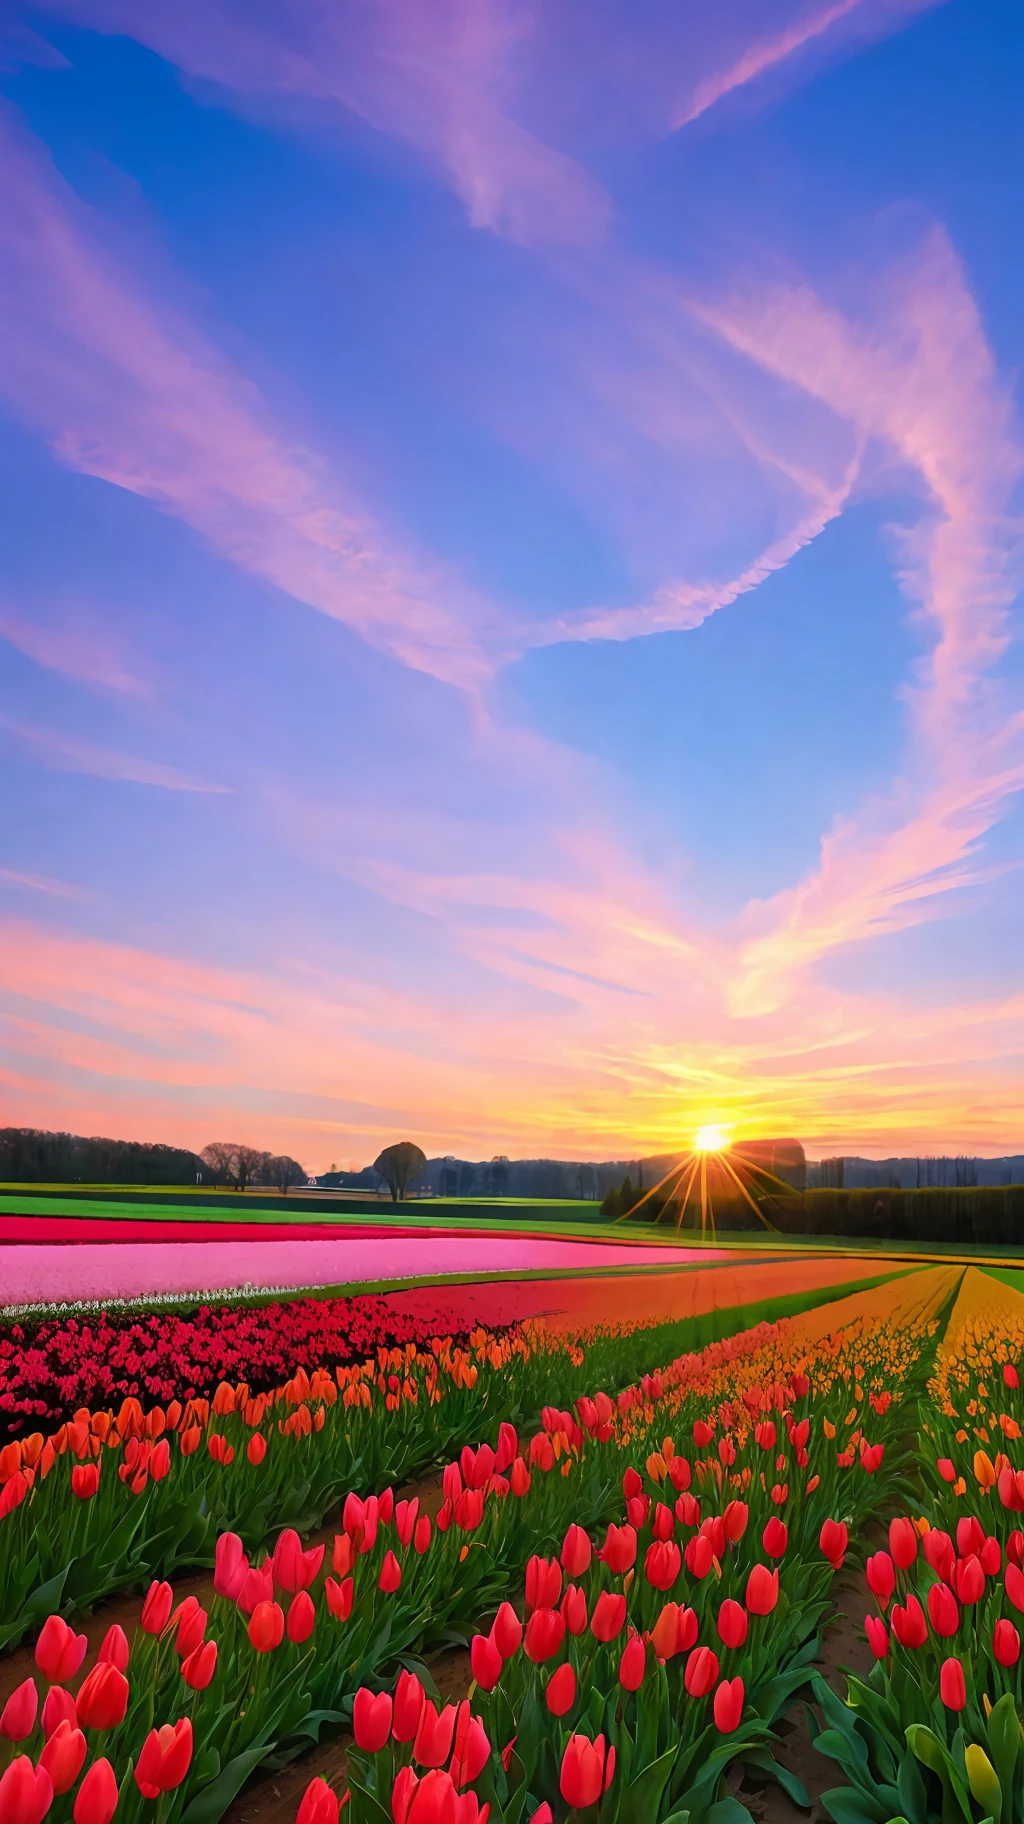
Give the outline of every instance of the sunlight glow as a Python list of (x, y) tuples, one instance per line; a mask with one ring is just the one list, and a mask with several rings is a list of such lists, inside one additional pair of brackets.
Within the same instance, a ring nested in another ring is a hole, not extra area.
[(727, 1144), (726, 1136), (721, 1128), (717, 1126), (709, 1125), (698, 1129), (695, 1136), (695, 1147), (698, 1152), (716, 1152), (722, 1150)]

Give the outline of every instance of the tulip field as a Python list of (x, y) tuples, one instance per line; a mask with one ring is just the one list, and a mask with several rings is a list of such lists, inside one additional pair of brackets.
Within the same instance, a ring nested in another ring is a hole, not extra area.
[[(435, 1324), (447, 1293), (438, 1285), (433, 1308), (358, 1297), (135, 1319), (66, 1314), (0, 1332), (0, 1824), (211, 1824), (244, 1818), (247, 1793), (312, 1761), (288, 1816), (309, 1824), (748, 1824), (753, 1790), (778, 1791), (778, 1818), (809, 1816), (809, 1797), (780, 1750), (796, 1715), (832, 1776), (815, 1815), (842, 1824), (1014, 1824), (1024, 1818), (1024, 1391), (1024, 1298), (1012, 1275), (956, 1262), (842, 1270), (816, 1263), (782, 1314), (737, 1291), (731, 1320), (720, 1280), (713, 1340), (669, 1307), (586, 1322), (566, 1299), (561, 1315), (474, 1327), (453, 1290), (448, 1328)], [(840, 1574), (858, 1589), (871, 1673), (825, 1679), (820, 1665)], [(461, 1689), (443, 1701), (431, 1669), (461, 1652)], [(750, 1260), (717, 1270), (745, 1289)]]

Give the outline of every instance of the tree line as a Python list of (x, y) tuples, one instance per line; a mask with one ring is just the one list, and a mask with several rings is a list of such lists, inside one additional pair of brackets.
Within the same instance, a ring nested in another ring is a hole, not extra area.
[(0, 1182), (47, 1183), (98, 1183), (134, 1185), (182, 1185), (194, 1183), (224, 1185), (243, 1192), (250, 1185), (272, 1187), (284, 1193), (307, 1180), (307, 1170), (291, 1156), (277, 1155), (238, 1143), (212, 1142), (199, 1153), (169, 1145), (80, 1136), (65, 1132), (10, 1127), (0, 1130)]

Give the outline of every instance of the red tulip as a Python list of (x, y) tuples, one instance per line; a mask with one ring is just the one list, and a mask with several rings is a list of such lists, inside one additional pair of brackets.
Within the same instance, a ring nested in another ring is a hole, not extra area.
[(741, 1500), (733, 1499), (727, 1505), (722, 1517), (725, 1536), (732, 1543), (737, 1543), (745, 1533), (749, 1517), (749, 1506)]
[(820, 1531), (819, 1544), (823, 1556), (831, 1563), (833, 1570), (837, 1570), (841, 1567), (848, 1544), (848, 1531), (846, 1523), (827, 1518)]
[(613, 1574), (620, 1575), (632, 1568), (636, 1561), (637, 1553), (637, 1537), (635, 1529), (628, 1524), (621, 1527), (609, 1524), (604, 1545), (598, 1555)]
[(29, 1677), (20, 1684), (9, 1697), (0, 1715), (0, 1736), (11, 1742), (22, 1741), (30, 1735), (35, 1727), (39, 1702), (37, 1689), (33, 1678)]
[(446, 1705), (439, 1714), (431, 1700), (425, 1700), (421, 1710), (413, 1747), (413, 1758), (424, 1768), (441, 1768), (447, 1760), (451, 1750), (456, 1718), (456, 1707), (451, 1704)]
[(205, 1642), (198, 1647), (182, 1662), (181, 1669), (182, 1676), (187, 1685), (194, 1690), (204, 1690), (209, 1686), (215, 1673), (218, 1655), (217, 1641), (211, 1640)]
[(862, 1444), (860, 1460), (862, 1468), (868, 1473), (875, 1473), (881, 1465), (884, 1456), (885, 1446), (881, 1444), (872, 1445)]
[(78, 1498), (84, 1500), (94, 1497), (98, 1491), (100, 1471), (97, 1463), (75, 1465), (71, 1472), (71, 1486), (73, 1494)]
[(169, 1623), (173, 1602), (173, 1593), (169, 1583), (155, 1581), (151, 1584), (144, 1602), (141, 1617), (141, 1626), (145, 1632), (155, 1635), (161, 1634)]
[(361, 1687), (355, 1694), (352, 1721), (356, 1746), (365, 1753), (376, 1753), (382, 1749), (390, 1737), (393, 1710), (392, 1697), (385, 1692), (375, 1694), (365, 1687)]
[(417, 1677), (404, 1669), (399, 1677), (394, 1696), (392, 1733), (396, 1742), (405, 1743), (413, 1740), (416, 1735), (426, 1696)]
[(956, 1471), (955, 1466), (952, 1460), (945, 1458), (939, 1458), (936, 1465), (938, 1472), (944, 1481), (951, 1483), (956, 1480)]
[(689, 1654), (684, 1676), (685, 1689), (692, 1698), (703, 1698), (710, 1692), (717, 1682), (719, 1674), (719, 1663), (717, 1655), (709, 1647), (697, 1647)]
[(1009, 1620), (1001, 1619), (995, 1623), (993, 1638), (993, 1651), (997, 1662), (1005, 1667), (1015, 1666), (1020, 1656), (1021, 1644), (1019, 1632)]
[(975, 1515), (961, 1517), (957, 1524), (956, 1535), (957, 1552), (962, 1557), (979, 1556), (984, 1544), (985, 1534), (980, 1522)]
[(584, 1591), (576, 1585), (570, 1584), (565, 1590), (560, 1606), (560, 1610), (566, 1622), (567, 1630), (574, 1636), (579, 1636), (586, 1630), (588, 1618), (586, 1597)]
[(782, 1520), (773, 1514), (766, 1523), (762, 1537), (762, 1546), (767, 1556), (774, 1559), (782, 1559), (788, 1547), (788, 1529)]
[(889, 1631), (884, 1621), (879, 1616), (865, 1616), (865, 1627), (870, 1647), (875, 1658), (880, 1660), (886, 1658), (890, 1649), (890, 1642)]
[(117, 1624), (112, 1624), (105, 1635), (98, 1652), (98, 1662), (112, 1664), (119, 1672), (126, 1672), (130, 1656), (129, 1644), (123, 1629)]
[(1002, 1565), (1002, 1554), (999, 1542), (997, 1538), (989, 1536), (985, 1540), (979, 1556), (979, 1562), (986, 1577), (993, 1577), (998, 1575)]
[(305, 1791), (296, 1816), (295, 1824), (338, 1824), (339, 1808), (338, 1797), (322, 1778), (318, 1777), (310, 1781)]
[(150, 1476), (155, 1482), (164, 1479), (170, 1470), (170, 1447), (167, 1438), (162, 1438), (154, 1446), (149, 1457), (148, 1470)]
[(536, 1664), (544, 1663), (553, 1657), (560, 1650), (566, 1629), (564, 1617), (557, 1610), (538, 1608), (529, 1616), (524, 1637), (524, 1650), (528, 1658)]
[(36, 1643), (35, 1658), (37, 1666), (51, 1684), (64, 1684), (76, 1674), (82, 1664), (87, 1648), (87, 1639), (84, 1634), (76, 1636), (73, 1631), (59, 1615), (51, 1615), (44, 1624)]
[(722, 1681), (715, 1693), (713, 1711), (715, 1724), (720, 1733), (732, 1733), (740, 1725), (745, 1697), (744, 1682), (740, 1676), (730, 1680)]
[(1003, 1364), (1003, 1376), (1006, 1386), (1011, 1389), (1016, 1389), (1019, 1385), (1019, 1376), (1016, 1367), (1012, 1364), (1008, 1362)]
[(978, 1558), (973, 1555), (957, 1560), (953, 1579), (956, 1592), (963, 1605), (972, 1605), (981, 1600), (985, 1592), (985, 1575)]
[(562, 1572), (557, 1559), (547, 1560), (534, 1555), (527, 1562), (525, 1584), (526, 1604), (527, 1612), (537, 1609), (553, 1609), (560, 1599), (562, 1588)]
[[(644, 1562), (644, 1573), (647, 1580), (653, 1587), (664, 1593), (673, 1587), (679, 1576), (682, 1560), (678, 1545), (672, 1540), (660, 1541), (654, 1539), (647, 1549)], [(697, 1540), (689, 1542), (691, 1546), (701, 1542)]]
[(746, 1610), (732, 1598), (726, 1598), (719, 1608), (716, 1625), (719, 1635), (726, 1648), (734, 1649), (743, 1645), (747, 1638), (748, 1630), (748, 1619)]
[(114, 1771), (108, 1759), (102, 1758), (93, 1763), (84, 1776), (75, 1800), (73, 1814), (74, 1824), (111, 1824), (118, 1804), (119, 1792)]
[(666, 1661), (680, 1652), (687, 1651), (695, 1643), (698, 1631), (697, 1617), (692, 1609), (680, 1608), (676, 1603), (668, 1603), (663, 1607), (651, 1635), (652, 1644), (659, 1659)]
[(675, 1519), (672, 1510), (663, 1503), (659, 1502), (656, 1507), (652, 1527), (652, 1533), (655, 1541), (666, 1541), (673, 1537), (675, 1529)]
[(575, 1702), (577, 1685), (575, 1670), (570, 1662), (565, 1662), (554, 1671), (549, 1678), (545, 1690), (545, 1700), (548, 1710), (557, 1717), (564, 1716)]
[(1024, 1573), (1016, 1564), (1008, 1562), (1005, 1571), (1005, 1581), (1004, 1585), (1007, 1596), (1014, 1608), (1020, 1612), (1024, 1612)]
[(291, 1595), (309, 1588), (320, 1571), (325, 1549), (323, 1543), (304, 1552), (299, 1537), (295, 1529), (284, 1529), (279, 1537), (274, 1552), (272, 1561), (274, 1582), (277, 1588)]
[(905, 1607), (894, 1605), (892, 1613), (892, 1630), (901, 1646), (914, 1651), (923, 1645), (928, 1637), (927, 1626), (920, 1603), (912, 1593), (907, 1598)]
[(761, 1616), (771, 1613), (777, 1605), (779, 1590), (779, 1577), (778, 1570), (770, 1571), (764, 1565), (757, 1563), (752, 1568), (748, 1577), (745, 1594), (745, 1604), (749, 1613)]
[(43, 1705), (41, 1721), (45, 1740), (48, 1739), (63, 1720), (67, 1720), (77, 1727), (78, 1721), (75, 1699), (62, 1686), (51, 1686)]
[(237, 1601), (249, 1567), (249, 1560), (237, 1535), (229, 1532), (219, 1535), (216, 1542), (214, 1584), (215, 1593), (231, 1601)]
[(491, 1637), (475, 1635), (471, 1643), (471, 1668), (474, 1681), (484, 1691), (490, 1693), (496, 1686), (500, 1678), (503, 1666), (502, 1657)]
[(869, 1588), (883, 1609), (887, 1608), (895, 1589), (895, 1570), (892, 1560), (887, 1552), (881, 1551), (866, 1559), (866, 1576)]
[(520, 1499), (528, 1492), (532, 1482), (532, 1476), (522, 1456), (517, 1456), (511, 1467), (510, 1474), (510, 1485), (513, 1496)]
[(625, 1623), (626, 1617), (626, 1598), (620, 1594), (603, 1591), (599, 1596), (591, 1618), (591, 1630), (597, 1640), (606, 1643), (617, 1637)]
[(50, 1775), (54, 1796), (66, 1793), (76, 1782), (83, 1766), (86, 1753), (86, 1741), (83, 1732), (64, 1719), (46, 1742), (40, 1754), (38, 1765)]
[(135, 1769), (135, 1780), (144, 1798), (155, 1799), (162, 1793), (176, 1789), (183, 1781), (188, 1771), (192, 1754), (192, 1724), (188, 1717), (180, 1719), (175, 1725), (168, 1724), (151, 1731), (141, 1749)]
[(915, 1562), (918, 1552), (918, 1533), (911, 1519), (904, 1517), (895, 1517), (889, 1524), (889, 1550), (896, 1568), (907, 1570)]
[(267, 1449), (267, 1440), (260, 1432), (254, 1432), (247, 1443), (246, 1452), (247, 1460), (254, 1467), (262, 1463), (265, 1457)]
[(0, 1816), (6, 1824), (39, 1824), (50, 1807), (54, 1795), (51, 1778), (45, 1767), (34, 1767), (29, 1757), (23, 1755), (14, 1759), (0, 1778)]
[(582, 1809), (595, 1804), (610, 1785), (615, 1765), (615, 1748), (610, 1746), (606, 1749), (604, 1736), (599, 1734), (592, 1743), (583, 1735), (575, 1734), (570, 1736), (563, 1755), (560, 1773), (560, 1793), (570, 1808)]
[(347, 1621), (351, 1613), (354, 1594), (354, 1579), (350, 1576), (341, 1583), (330, 1577), (325, 1580), (324, 1593), (330, 1614), (341, 1623)]
[(929, 1619), (935, 1633), (941, 1638), (949, 1638), (956, 1633), (960, 1623), (960, 1614), (956, 1599), (949, 1587), (941, 1582), (931, 1586), (928, 1592), (927, 1603)]
[(590, 1564), (592, 1553), (591, 1541), (585, 1530), (576, 1524), (571, 1524), (566, 1533), (560, 1557), (561, 1566), (568, 1577), (574, 1579), (586, 1572)]
[(293, 1644), (303, 1644), (313, 1632), (316, 1621), (316, 1610), (314, 1602), (306, 1590), (300, 1590), (293, 1597), (288, 1610), (286, 1627), (288, 1638)]
[(280, 1645), (284, 1635), (285, 1619), (283, 1611), (277, 1601), (263, 1601), (254, 1609), (248, 1625), (248, 1637), (255, 1651), (262, 1653), (274, 1650)]
[(624, 1498), (628, 1500), (640, 1495), (643, 1491), (643, 1480), (636, 1468), (631, 1466), (626, 1469), (623, 1475), (622, 1485)]
[(511, 1604), (505, 1600), (498, 1611), (491, 1629), (491, 1638), (503, 1659), (508, 1659), (519, 1649), (523, 1635), (523, 1627)]
[(351, 1572), (355, 1561), (356, 1553), (355, 1548), (349, 1535), (344, 1533), (335, 1536), (332, 1552), (332, 1569), (338, 1577), (345, 1577)]
[(482, 1721), (473, 1715), (468, 1700), (463, 1700), (458, 1707), (455, 1729), (454, 1745), (450, 1767), (451, 1776), (456, 1789), (460, 1790), (468, 1785), (480, 1775), (490, 1756), (490, 1743)]
[(402, 1579), (402, 1573), (400, 1564), (393, 1550), (389, 1549), (385, 1555), (378, 1581), (378, 1588), (385, 1593), (394, 1593), (400, 1586)]
[(417, 1518), (413, 1534), (413, 1547), (416, 1553), (421, 1556), (425, 1554), (430, 1544), (432, 1529), (432, 1523), (429, 1515), (423, 1514)]
[(639, 1689), (644, 1679), (646, 1668), (646, 1650), (643, 1640), (634, 1634), (627, 1642), (620, 1659), (619, 1672), (619, 1681), (624, 1690), (634, 1692)]
[(951, 1582), (954, 1573), (956, 1558), (953, 1543), (949, 1535), (939, 1529), (932, 1529), (924, 1536), (923, 1545), (924, 1555), (929, 1565), (944, 1582)]
[(693, 1426), (693, 1439), (698, 1448), (706, 1448), (712, 1441), (714, 1434), (714, 1423), (708, 1423), (698, 1419)]
[(963, 1710), (967, 1701), (965, 1678), (961, 1661), (955, 1657), (949, 1657), (943, 1663), (940, 1670), (940, 1698), (945, 1708), (958, 1712)]
[[(418, 1779), (411, 1766), (399, 1769), (392, 1792), (392, 1814), (395, 1824), (457, 1824), (462, 1824), (464, 1817), (467, 1824), (484, 1824), (486, 1812), (468, 1810), (460, 1801), (449, 1772), (433, 1769)], [(472, 1801), (474, 1795), (464, 1794), (461, 1799)]]
[(714, 1555), (711, 1538), (703, 1532), (687, 1541), (684, 1556), (688, 1571), (696, 1580), (702, 1580), (711, 1571)]
[(175, 1628), (175, 1649), (181, 1658), (189, 1656), (203, 1641), (208, 1617), (205, 1611), (193, 1595), (183, 1601), (171, 1617), (171, 1623)]
[(129, 1683), (124, 1674), (110, 1661), (98, 1661), (83, 1682), (76, 1699), (77, 1718), (82, 1727), (103, 1730), (118, 1726), (126, 1715), (129, 1698)]

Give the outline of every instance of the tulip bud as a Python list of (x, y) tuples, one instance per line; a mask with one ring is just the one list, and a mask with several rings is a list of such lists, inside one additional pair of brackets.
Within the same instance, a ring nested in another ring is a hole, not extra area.
[(749, 1573), (745, 1594), (745, 1604), (749, 1613), (761, 1616), (771, 1613), (777, 1605), (779, 1590), (779, 1577), (778, 1570), (770, 1571), (763, 1564), (756, 1563)]
[(98, 1652), (98, 1662), (112, 1664), (120, 1673), (125, 1673), (129, 1664), (130, 1652), (128, 1641), (123, 1629), (117, 1624), (112, 1624), (105, 1635)]
[(742, 1677), (737, 1677), (730, 1681), (722, 1681), (715, 1693), (713, 1710), (715, 1725), (721, 1734), (731, 1733), (738, 1728), (742, 1715), (745, 1696), (744, 1683)]
[(21, 1683), (9, 1697), (0, 1715), (0, 1737), (12, 1742), (18, 1742), (27, 1738), (34, 1730), (38, 1709), (38, 1692), (33, 1678), (29, 1677)]
[(505, 1600), (500, 1607), (491, 1630), (491, 1638), (503, 1659), (508, 1659), (519, 1649), (523, 1636), (523, 1627), (511, 1604)]
[(914, 1651), (924, 1645), (927, 1639), (927, 1626), (921, 1606), (916, 1597), (912, 1594), (907, 1597), (906, 1606), (894, 1605), (892, 1616), (892, 1630), (901, 1646)]
[(255, 1651), (262, 1653), (275, 1650), (283, 1640), (285, 1621), (284, 1613), (277, 1601), (263, 1601), (256, 1606), (249, 1621), (248, 1637)]
[(716, 1625), (719, 1635), (726, 1648), (734, 1649), (743, 1645), (747, 1639), (748, 1629), (748, 1619), (746, 1610), (732, 1598), (726, 1598), (719, 1608)]
[(562, 1717), (571, 1709), (576, 1699), (577, 1684), (575, 1671), (571, 1663), (565, 1662), (552, 1673), (545, 1689), (545, 1703), (550, 1713), (557, 1717)]
[(404, 1669), (399, 1677), (394, 1696), (393, 1709), (393, 1735), (396, 1742), (405, 1743), (413, 1740), (416, 1735), (422, 1710), (425, 1702), (425, 1695), (418, 1677)]
[(1016, 1665), (1020, 1657), (1021, 1645), (1020, 1636), (1017, 1630), (1009, 1620), (1001, 1619), (995, 1622), (993, 1638), (993, 1652), (998, 1663), (1006, 1668)]
[(383, 1748), (390, 1736), (393, 1710), (392, 1699), (387, 1693), (374, 1694), (367, 1687), (361, 1687), (356, 1693), (353, 1705), (353, 1733), (357, 1747), (364, 1752), (376, 1753)]
[(889, 1551), (896, 1568), (907, 1570), (916, 1560), (918, 1552), (918, 1534), (911, 1519), (904, 1517), (896, 1517), (889, 1524)]
[(44, 1624), (37, 1641), (35, 1652), (36, 1665), (51, 1684), (66, 1684), (80, 1668), (87, 1649), (87, 1639), (84, 1634), (77, 1636), (59, 1615), (51, 1615)]
[(456, 1707), (451, 1704), (446, 1705), (439, 1714), (430, 1699), (425, 1699), (420, 1714), (413, 1746), (413, 1757), (420, 1766), (429, 1769), (440, 1769), (447, 1760), (451, 1751), (456, 1719)]
[(167, 1626), (170, 1619), (173, 1602), (173, 1593), (169, 1583), (155, 1581), (151, 1584), (144, 1602), (141, 1617), (141, 1625), (144, 1631), (153, 1635), (161, 1634)]
[(295, 1824), (338, 1824), (340, 1806), (338, 1797), (322, 1778), (318, 1777), (311, 1780), (305, 1791), (296, 1816)]
[(66, 1720), (76, 1727), (78, 1723), (78, 1719), (75, 1699), (61, 1686), (52, 1686), (44, 1700), (41, 1719), (44, 1739), (48, 1739), (62, 1721)]
[(68, 1792), (77, 1780), (85, 1760), (86, 1750), (86, 1740), (81, 1730), (64, 1720), (47, 1740), (39, 1756), (38, 1765), (49, 1773), (55, 1797)]
[(935, 1634), (941, 1638), (949, 1638), (956, 1633), (960, 1623), (960, 1614), (957, 1602), (951, 1590), (943, 1582), (931, 1586), (928, 1592), (927, 1603), (929, 1619)]
[(216, 1641), (210, 1640), (201, 1644), (182, 1662), (181, 1671), (185, 1683), (193, 1690), (205, 1690), (211, 1682), (216, 1669), (218, 1650)]
[(895, 1589), (895, 1569), (892, 1560), (887, 1552), (881, 1551), (868, 1558), (866, 1565), (866, 1576), (869, 1588), (883, 1609), (887, 1608)]
[(582, 1810), (595, 1804), (610, 1785), (615, 1765), (615, 1749), (610, 1745), (606, 1752), (604, 1735), (600, 1735), (592, 1742), (582, 1735), (574, 1734), (569, 1739), (564, 1750), (560, 1772), (560, 1793), (570, 1808)]
[(567, 1576), (572, 1579), (576, 1579), (587, 1571), (591, 1562), (592, 1550), (590, 1538), (583, 1528), (575, 1524), (571, 1524), (566, 1533), (560, 1557), (561, 1566)]
[(129, 1698), (129, 1682), (112, 1662), (98, 1661), (81, 1685), (76, 1701), (77, 1720), (83, 1728), (105, 1730), (118, 1726), (126, 1715)]
[(622, 1595), (604, 1591), (599, 1595), (591, 1620), (591, 1631), (599, 1641), (606, 1643), (617, 1637), (625, 1623), (626, 1617), (626, 1598)]
[(965, 1678), (961, 1661), (955, 1657), (950, 1657), (943, 1662), (940, 1672), (940, 1698), (945, 1708), (958, 1712), (963, 1710), (967, 1701)]
[(535, 1609), (528, 1619), (523, 1645), (527, 1657), (534, 1663), (541, 1664), (554, 1657), (561, 1647), (566, 1630), (565, 1618), (557, 1611), (549, 1609)]
[(491, 1638), (477, 1634), (472, 1640), (470, 1654), (473, 1679), (482, 1691), (491, 1693), (500, 1679), (503, 1663), (501, 1654)]
[[(848, 1530), (846, 1524), (829, 1518), (825, 1520), (820, 1532), (819, 1545), (823, 1555), (831, 1564), (834, 1571), (841, 1567), (848, 1544)], [(916, 1533), (915, 1535), (915, 1554), (916, 1552)]]
[(287, 1638), (294, 1644), (303, 1644), (313, 1632), (316, 1621), (316, 1610), (315, 1605), (307, 1590), (301, 1589), (293, 1597), (287, 1613)]
[(119, 1791), (113, 1768), (107, 1759), (101, 1758), (93, 1763), (84, 1776), (75, 1799), (73, 1815), (74, 1824), (110, 1824), (116, 1811), (119, 1797)]
[(147, 1799), (157, 1799), (162, 1792), (175, 1790), (185, 1778), (191, 1761), (193, 1742), (191, 1719), (185, 1717), (173, 1725), (168, 1724), (151, 1731), (140, 1750), (135, 1769), (135, 1779), (142, 1796)]
[(885, 1659), (888, 1655), (890, 1650), (890, 1642), (889, 1631), (884, 1621), (879, 1616), (865, 1616), (865, 1627), (870, 1647), (875, 1658), (879, 1660)]
[(694, 1698), (702, 1698), (712, 1690), (718, 1680), (719, 1672), (719, 1662), (716, 1654), (709, 1647), (697, 1647), (689, 1654), (684, 1676), (684, 1684), (689, 1695)]

